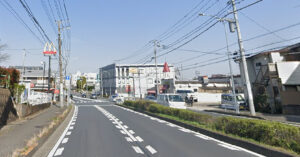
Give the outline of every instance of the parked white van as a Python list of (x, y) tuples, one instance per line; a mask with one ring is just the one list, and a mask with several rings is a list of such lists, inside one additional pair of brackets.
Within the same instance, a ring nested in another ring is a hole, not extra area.
[(235, 110), (237, 105), (239, 105), (239, 109), (246, 110), (248, 109), (248, 107), (242, 95), (238, 94), (236, 94), (236, 103), (238, 104), (235, 104), (233, 94), (222, 94), (221, 99), (221, 106), (219, 107), (226, 109), (230, 109)]
[(176, 94), (160, 94), (157, 99), (157, 103), (162, 105), (167, 106), (174, 108), (182, 109), (186, 109), (185, 103), (183, 99), (180, 95)]

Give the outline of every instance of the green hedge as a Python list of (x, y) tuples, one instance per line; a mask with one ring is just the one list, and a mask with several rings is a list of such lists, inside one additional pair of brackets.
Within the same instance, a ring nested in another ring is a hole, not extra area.
[(196, 122), (208, 128), (222, 132), (233, 135), (254, 140), (258, 142), (273, 146), (280, 147), (293, 151), (300, 154), (300, 128), (289, 125), (276, 122), (266, 121), (262, 120), (248, 119), (237, 118), (227, 117), (217, 117), (204, 114), (198, 113), (192, 111), (180, 109), (176, 109), (160, 105), (156, 103), (149, 101), (139, 100), (137, 101), (126, 101), (122, 104), (126, 106), (132, 107), (136, 110), (150, 112), (156, 114), (163, 114), (176, 117), (183, 120), (194, 122)]

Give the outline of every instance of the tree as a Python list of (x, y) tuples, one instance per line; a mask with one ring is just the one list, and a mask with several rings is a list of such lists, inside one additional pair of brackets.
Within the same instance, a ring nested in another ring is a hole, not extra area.
[(79, 80), (78, 79), (76, 85), (77, 83), (77, 89), (81, 90), (84, 89), (84, 88), (86, 84), (86, 78), (83, 76), (81, 76)]

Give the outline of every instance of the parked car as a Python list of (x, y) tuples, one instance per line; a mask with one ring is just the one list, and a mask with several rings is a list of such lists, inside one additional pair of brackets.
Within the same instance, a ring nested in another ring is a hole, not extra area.
[(162, 94), (158, 95), (157, 99), (157, 103), (162, 104), (160, 105), (168, 106), (173, 108), (186, 109), (185, 103), (181, 96), (177, 94)]
[(112, 95), (109, 97), (109, 101), (114, 102), (116, 102), (116, 100), (118, 96), (116, 95)]
[(93, 99), (97, 99), (97, 95), (95, 94), (91, 94), (90, 98)]
[(222, 94), (221, 97), (221, 103), (220, 107), (226, 109), (230, 109), (235, 110), (237, 106), (238, 105), (239, 105), (239, 109), (244, 110), (248, 110), (248, 106), (245, 101), (242, 95), (238, 94), (236, 94), (236, 103), (235, 105), (234, 98), (233, 94)]
[(145, 100), (156, 102), (157, 102), (157, 98), (154, 96), (147, 96), (146, 95)]
[(117, 97), (115, 103), (119, 105), (123, 104), (124, 102), (124, 98), (122, 97)]
[(81, 96), (84, 98), (86, 98), (86, 94), (84, 93), (83, 92)]

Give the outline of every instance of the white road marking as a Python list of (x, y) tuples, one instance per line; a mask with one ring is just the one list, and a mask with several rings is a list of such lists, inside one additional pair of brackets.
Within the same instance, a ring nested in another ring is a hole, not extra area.
[[(224, 147), (230, 147), (231, 149), (235, 149), (236, 151), (236, 149), (246, 152), (255, 156), (261, 157), (265, 157), (265, 156), (252, 151), (246, 149), (238, 146), (232, 145), (230, 144), (216, 139), (199, 133), (191, 130), (190, 129), (187, 129), (183, 131), (190, 130), (187, 132), (192, 133), (196, 134), (194, 135), (196, 136), (203, 139), (207, 140), (211, 140), (216, 142), (223, 146)], [(182, 129), (184, 128), (177, 125), (170, 123), (171, 122), (166, 122), (167, 125), (171, 127), (179, 127), (177, 128)], [(157, 118), (151, 116), (145, 115), (145, 116), (150, 118), (152, 120), (156, 120)], [(128, 109), (128, 111), (136, 113), (137, 112), (130, 109)], [(116, 106), (117, 107), (125, 109), (124, 108), (124, 107)]]
[(72, 122), (71, 125), (75, 125), (75, 122)]
[(54, 155), (55, 156), (60, 156), (62, 153), (64, 149), (63, 147), (58, 149), (57, 150)]
[(127, 129), (129, 127), (127, 125), (123, 125), (125, 126), (123, 127)]
[(125, 137), (125, 139), (129, 142), (133, 142), (131, 138), (129, 137)]
[(168, 123), (167, 125), (172, 127), (176, 127), (176, 125), (171, 123)]
[(73, 130), (74, 128), (75, 127), (71, 126), (70, 125), (69, 130)]
[(115, 127), (119, 129), (121, 129), (121, 127), (117, 125)]
[(123, 134), (126, 134), (126, 132), (122, 130), (119, 131)]
[(139, 142), (143, 142), (144, 141), (141, 137), (137, 136), (136, 138)]
[(62, 142), (64, 144), (68, 142), (68, 138), (64, 138)]
[(71, 132), (69, 131), (65, 134), (67, 135), (71, 135)]
[(132, 134), (136, 133), (132, 130), (129, 130), (130, 135), (131, 134)]
[(191, 131), (187, 129), (183, 128), (180, 128), (182, 129), (178, 129), (180, 130), (187, 133), (190, 133)]
[(240, 150), (235, 147), (232, 147), (228, 145), (222, 144), (217, 144), (228, 149), (233, 150)]
[(205, 140), (210, 140), (211, 138), (207, 136), (200, 134), (196, 134), (194, 135)]
[(148, 149), (148, 151), (152, 154), (158, 153), (157, 152), (154, 148), (149, 145), (148, 145), (144, 148)]
[(136, 153), (140, 154), (144, 154), (144, 152), (139, 148), (141, 147), (136, 146), (132, 146), (132, 147), (136, 152)]
[[(57, 153), (54, 152), (56, 152), (58, 151), (58, 147), (67, 133), (68, 132), (68, 128), (70, 127), (72, 120), (70, 120), (69, 124), (68, 125), (65, 129), (61, 136), (60, 137), (57, 142), (49, 153), (47, 157), (54, 157), (52, 156)], [(78, 107), (76, 106), (75, 106), (75, 110), (74, 111), (71, 119), (73, 118), (74, 117), (74, 113), (78, 111)], [(61, 151), (62, 153), (63, 149), (63, 147)]]

